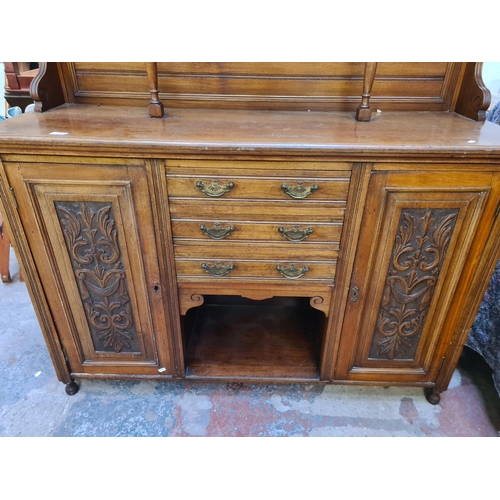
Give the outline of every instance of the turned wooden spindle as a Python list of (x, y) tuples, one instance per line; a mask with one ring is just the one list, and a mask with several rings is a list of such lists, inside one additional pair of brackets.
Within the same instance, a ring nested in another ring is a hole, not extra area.
[(371, 95), (371, 91), (377, 67), (378, 62), (365, 62), (365, 68), (363, 84), (363, 88), (362, 99), (361, 103), (357, 109), (356, 114), (356, 120), (359, 121), (366, 122), (370, 121), (372, 112), (370, 108), (369, 101)]
[(145, 63), (149, 82), (151, 95), (151, 99), (149, 105), (149, 113), (151, 117), (163, 117), (164, 113), (164, 108), (159, 98), (158, 81), (157, 67), (157, 63), (155, 62), (153, 63)]

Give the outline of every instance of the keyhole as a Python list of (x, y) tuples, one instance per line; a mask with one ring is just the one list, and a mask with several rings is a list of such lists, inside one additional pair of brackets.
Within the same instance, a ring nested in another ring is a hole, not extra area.
[(160, 288), (159, 287), (157, 284), (155, 287), (154, 285), (154, 289), (155, 293), (158, 293)]

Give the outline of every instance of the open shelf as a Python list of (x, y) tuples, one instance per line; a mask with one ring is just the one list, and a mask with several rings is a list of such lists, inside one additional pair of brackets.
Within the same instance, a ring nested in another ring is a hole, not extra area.
[(239, 297), (205, 297), (205, 305), (191, 311), (196, 314), (186, 354), (187, 377), (238, 378), (273, 380), (318, 380), (319, 350), (319, 339), (325, 315), (309, 306), (308, 299), (300, 298), (275, 298), (257, 302)]

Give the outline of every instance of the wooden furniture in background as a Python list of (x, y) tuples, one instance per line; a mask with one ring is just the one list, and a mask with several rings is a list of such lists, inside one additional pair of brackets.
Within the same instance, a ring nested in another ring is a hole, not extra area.
[[(424, 387), (429, 401), (435, 404), (448, 385), (488, 281), (500, 254), (500, 139), (496, 125), (469, 120), (457, 113), (481, 88), (477, 70), (470, 73), (468, 63), (379, 63), (371, 91), (372, 74), (363, 63), (157, 63), (156, 78), (144, 63), (44, 63), (32, 87), (38, 113), (19, 117), (0, 127), (0, 198), (58, 377), (71, 395), (79, 389), (74, 379), (116, 378), (414, 385)], [(371, 92), (370, 104), (382, 110), (367, 123), (356, 120), (356, 110)], [(149, 100), (163, 101), (167, 109), (164, 118), (150, 119)], [(488, 100), (484, 94), (478, 112)]]
[(4, 67), (6, 80), (5, 84), (4, 95), (9, 107), (19, 106), (23, 110), (34, 101), (30, 94), (30, 85), (33, 79), (38, 74), (38, 68), (30, 69), (30, 63), (14, 62), (4, 62)]

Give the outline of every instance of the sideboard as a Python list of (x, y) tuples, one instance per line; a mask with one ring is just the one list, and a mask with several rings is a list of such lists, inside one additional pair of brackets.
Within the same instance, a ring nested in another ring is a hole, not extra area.
[[(479, 63), (379, 63), (368, 95), (365, 88), (367, 70), (363, 63), (196, 63), (157, 63), (156, 90), (142, 63), (43, 63), (31, 87), (37, 111), (0, 123), (0, 204), (59, 380), (74, 395), (78, 379), (136, 379), (423, 386), (428, 400), (435, 405), (449, 383), (489, 279), (500, 256), (500, 127), (484, 120), (489, 94), (482, 84)], [(358, 121), (356, 111), (362, 96), (372, 114), (368, 121)]]

